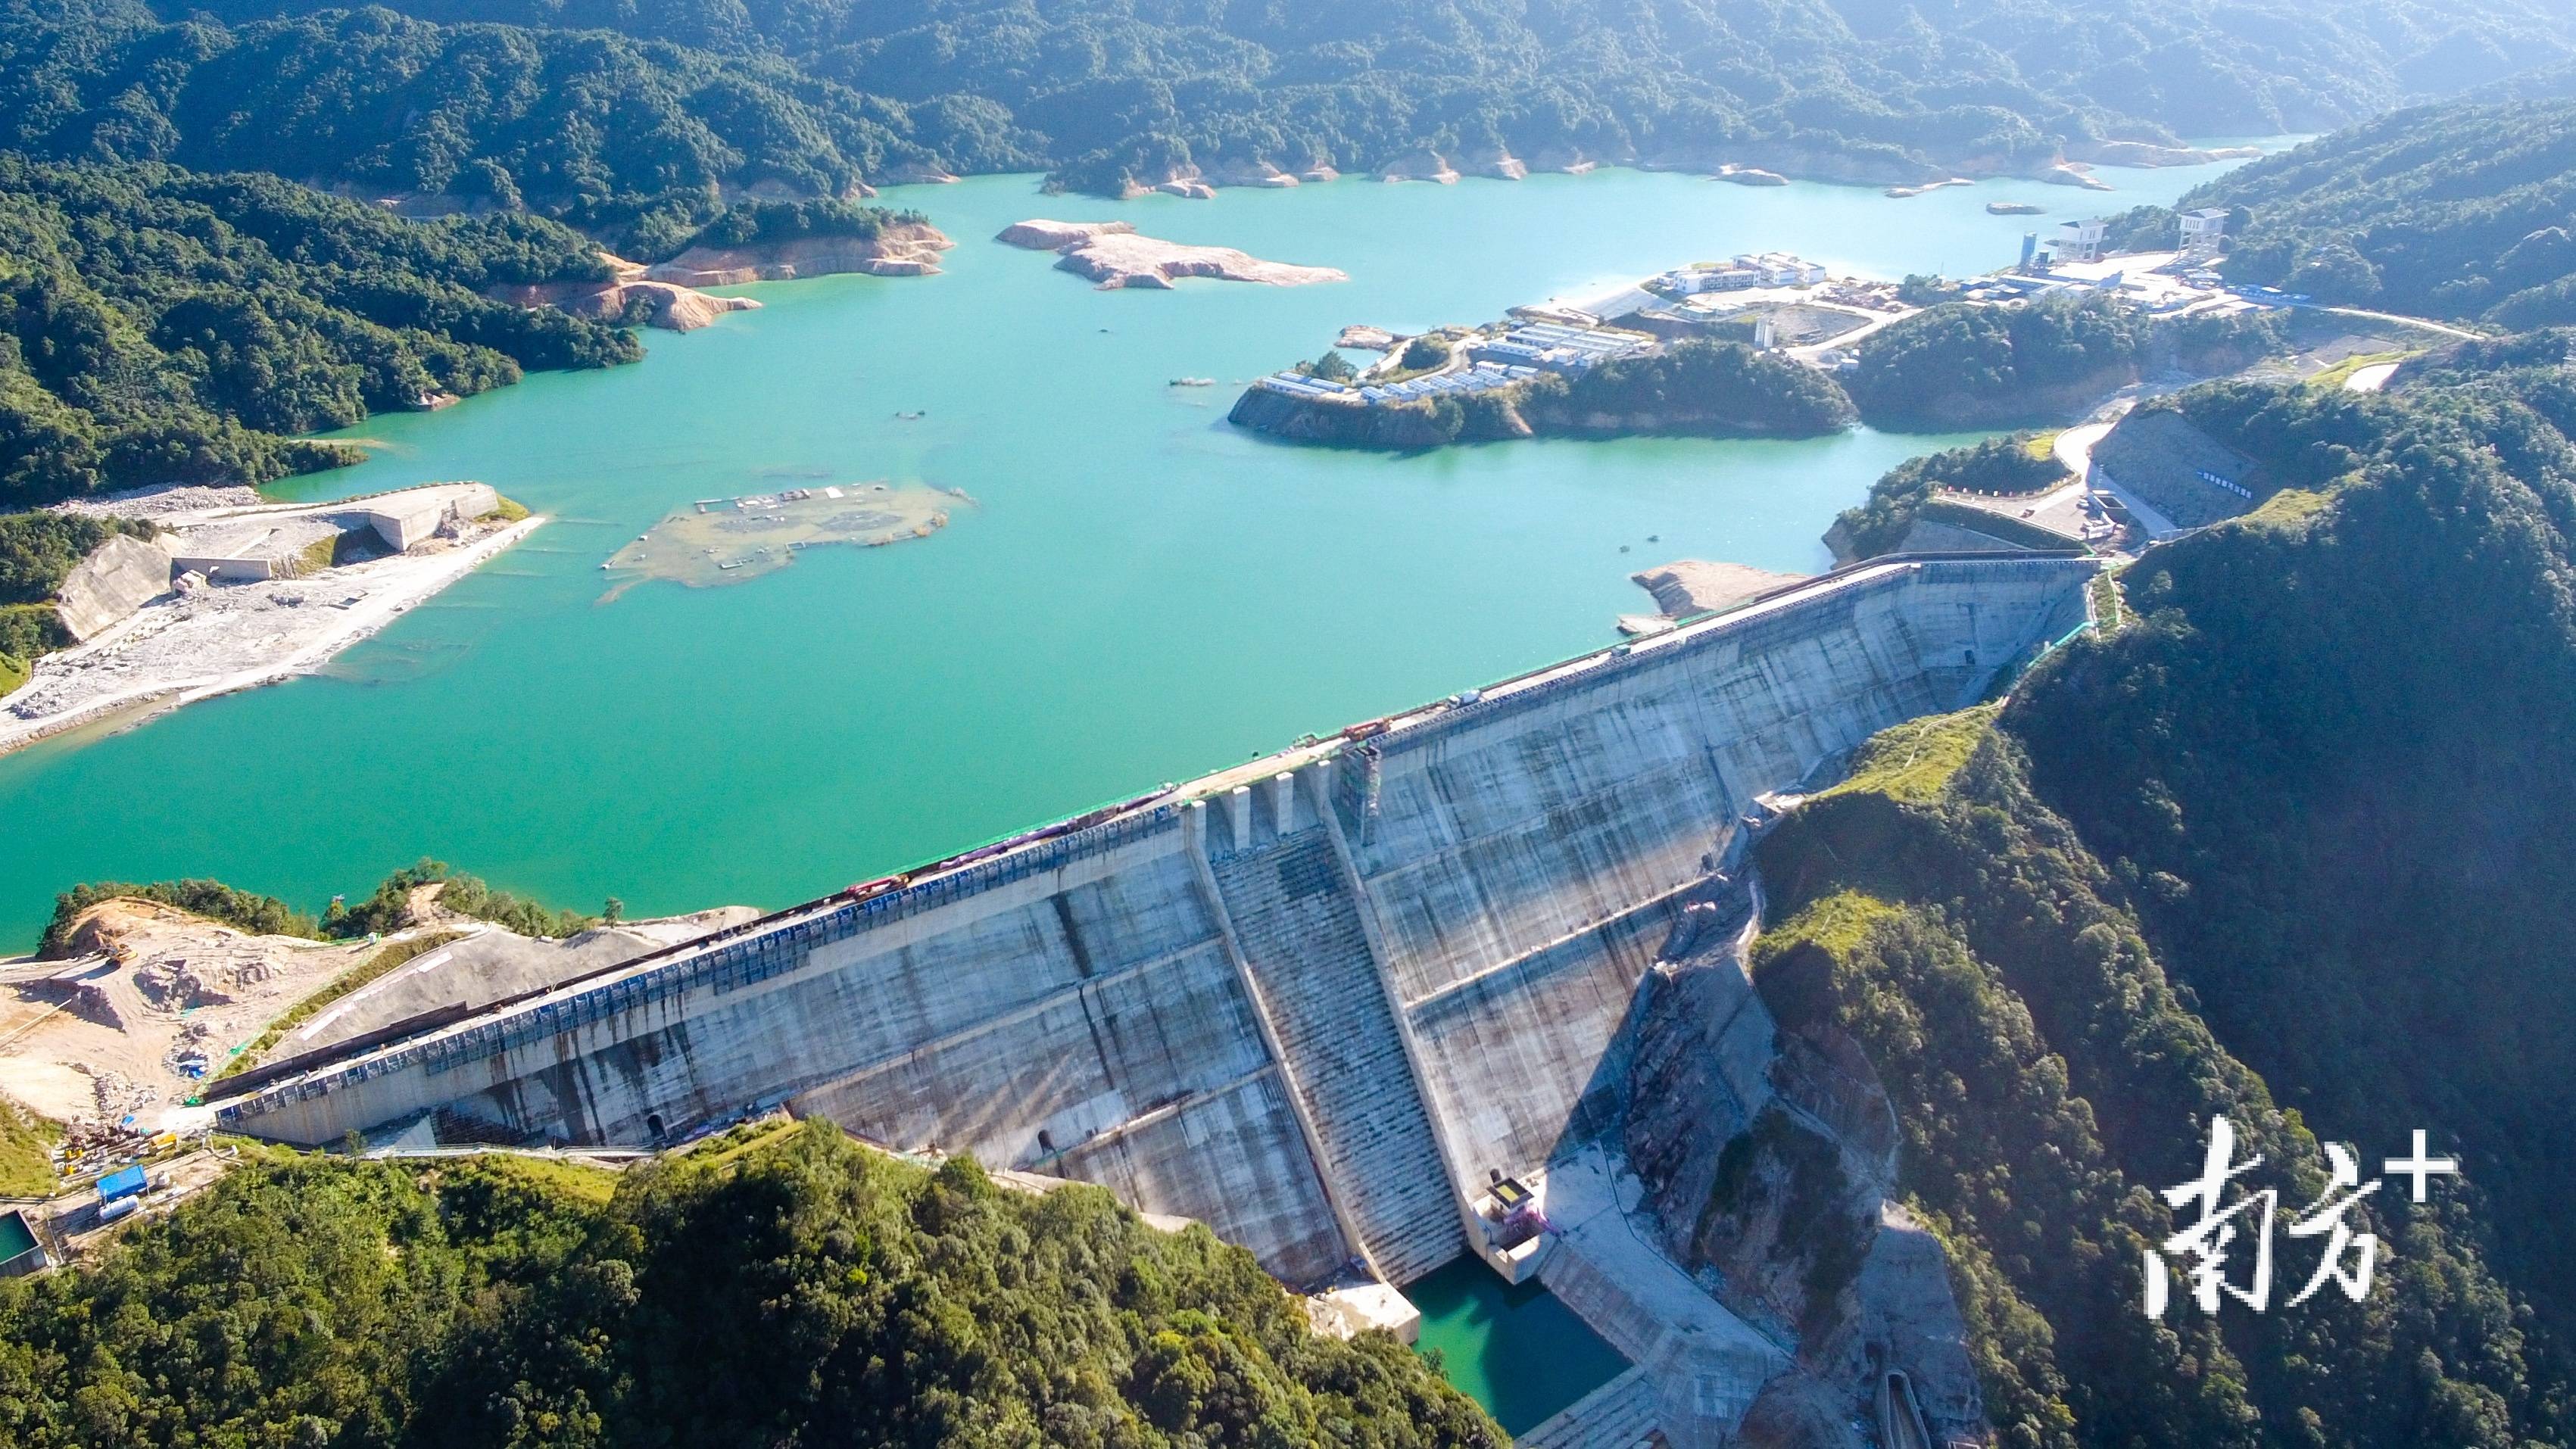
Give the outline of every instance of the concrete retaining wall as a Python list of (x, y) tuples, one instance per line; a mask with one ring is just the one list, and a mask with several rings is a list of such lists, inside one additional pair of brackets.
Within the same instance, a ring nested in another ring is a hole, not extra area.
[(433, 537), (452, 520), (470, 520), (492, 512), (498, 505), (498, 495), (488, 484), (463, 483), (424, 486), (377, 497), (351, 519), (349, 527), (371, 527), (389, 547), (406, 552)]
[(495, 1011), (273, 1081), (222, 1108), (230, 1127), (313, 1144), (435, 1111), (447, 1132), (535, 1142), (634, 1143), (675, 1136), (783, 1101), (891, 1146), (973, 1152), (983, 1162), (1107, 1183), (1145, 1210), (1205, 1220), (1291, 1282), (1313, 1282), (1354, 1258), (1403, 1283), (1464, 1250), (1461, 1189), (1534, 1168), (1590, 1130), (1587, 1113), (1619, 1069), (1607, 1054), (1687, 891), (1717, 867), (1755, 795), (1796, 785), (1887, 724), (1964, 704), (2084, 619), (2087, 558), (1880, 560), (1649, 640), (1598, 654), (1184, 786), (1075, 829), (923, 871), (884, 893), (822, 901)]
[(160, 542), (119, 535), (110, 538), (68, 573), (57, 594), (58, 614), (75, 642), (85, 642), (134, 613), (141, 606), (171, 589), (172, 555)]

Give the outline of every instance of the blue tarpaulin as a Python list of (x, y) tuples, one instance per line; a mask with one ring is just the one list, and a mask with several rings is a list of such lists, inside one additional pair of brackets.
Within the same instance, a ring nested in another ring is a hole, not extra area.
[(144, 1169), (140, 1164), (125, 1167), (100, 1178), (96, 1184), (96, 1190), (99, 1200), (104, 1203), (141, 1193), (149, 1183)]

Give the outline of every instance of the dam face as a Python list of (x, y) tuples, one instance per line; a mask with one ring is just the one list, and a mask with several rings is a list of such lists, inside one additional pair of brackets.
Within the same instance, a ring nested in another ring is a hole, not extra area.
[(1387, 1282), (1408, 1283), (1466, 1250), (1465, 1203), (1496, 1174), (1523, 1175), (1599, 1129), (1629, 1003), (1691, 893), (1721, 867), (1756, 795), (1796, 785), (1884, 726), (1966, 704), (2085, 620), (2090, 558), (1992, 557), (1877, 560), (1622, 649), (1595, 654), (915, 872), (900, 883), (826, 899), (457, 1021), (432, 1022), (326, 1060), (270, 1069), (220, 1110), (228, 1128), (307, 1145), (407, 1122), (458, 1141), (651, 1142), (782, 1103), (890, 1147), (972, 1153), (984, 1164), (1103, 1183), (1143, 1210), (1201, 1219), (1291, 1284), (1321, 1281), (1358, 1257)]

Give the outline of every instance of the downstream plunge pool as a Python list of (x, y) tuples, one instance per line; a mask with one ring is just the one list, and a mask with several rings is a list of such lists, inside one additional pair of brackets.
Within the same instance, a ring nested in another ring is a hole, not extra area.
[(1484, 1406), (1508, 1434), (1518, 1437), (1624, 1371), (1629, 1363), (1571, 1310), (1535, 1282), (1510, 1286), (1478, 1259), (1468, 1255), (1414, 1284), (1405, 1293), (1422, 1315), (1419, 1350), (1437, 1351), (1448, 1382)]

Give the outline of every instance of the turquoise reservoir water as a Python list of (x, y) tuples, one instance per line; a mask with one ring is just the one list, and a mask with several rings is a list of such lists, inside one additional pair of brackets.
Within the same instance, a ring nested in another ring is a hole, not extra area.
[(1445, 1375), (1453, 1385), (1483, 1405), (1509, 1434), (1519, 1436), (1625, 1370), (1628, 1362), (1568, 1308), (1535, 1282), (1510, 1287), (1479, 1259), (1465, 1256), (1405, 1290), (1423, 1316), (1419, 1349), (1439, 1351)]
[[(1681, 556), (1808, 571), (1829, 562), (1817, 536), (1887, 466), (1950, 440), (1862, 433), (1798, 443), (1670, 439), (1516, 442), (1402, 457), (1280, 446), (1223, 423), (1240, 382), (1323, 348), (1345, 322), (1406, 328), (1481, 319), (1688, 260), (1777, 247), (1868, 274), (1981, 270), (2011, 261), (2029, 219), (1985, 215), (1987, 200), (2035, 200), (2060, 218), (2175, 197), (2212, 169), (2115, 172), (2115, 196), (2009, 181), (1890, 201), (1873, 190), (1801, 184), (1766, 190), (1636, 171), (1439, 186), (1363, 182), (1123, 203), (1042, 195), (1026, 176), (896, 192), (959, 240), (942, 277), (836, 277), (742, 289), (765, 304), (688, 336), (654, 332), (639, 366), (537, 377), (439, 413), (384, 416), (351, 432), (383, 443), (365, 466), (291, 482), (281, 494), (324, 497), (452, 478), (482, 478), (554, 519), (536, 537), (311, 678), (194, 706), (124, 733), (73, 735), (0, 760), (0, 947), (32, 942), (54, 893), (79, 880), (211, 875), (312, 907), (430, 853), (556, 903), (663, 913), (729, 901), (776, 906), (1603, 642), (1616, 614), (1650, 607), (1627, 574)], [(677, 504), (821, 478), (962, 485), (982, 502), (935, 539), (876, 550), (816, 550), (782, 573), (721, 589), (650, 585), (604, 604), (599, 562)], [(1149, 233), (1347, 270), (1350, 282), (1297, 289), (1193, 281), (1172, 292), (1101, 292), (990, 236), (1033, 216), (1131, 219)]]

